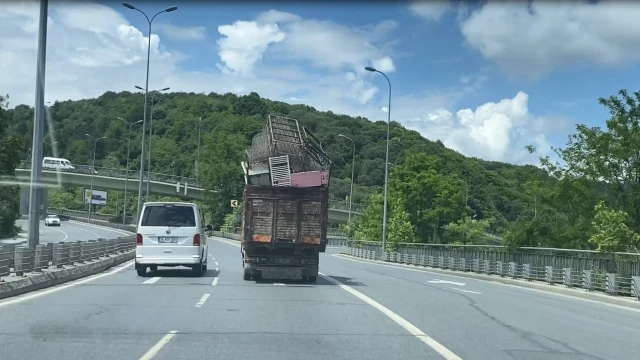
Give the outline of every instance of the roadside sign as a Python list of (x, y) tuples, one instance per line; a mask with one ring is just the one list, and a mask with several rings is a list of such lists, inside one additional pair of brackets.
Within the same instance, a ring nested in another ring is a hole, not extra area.
[(237, 208), (238, 206), (238, 201), (236, 200), (231, 200), (231, 207), (233, 208)]

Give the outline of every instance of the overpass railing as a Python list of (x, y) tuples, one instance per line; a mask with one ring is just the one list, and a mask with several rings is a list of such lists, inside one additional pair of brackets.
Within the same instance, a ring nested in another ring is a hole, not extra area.
[(570, 288), (580, 288), (590, 291), (598, 291), (613, 295), (631, 296), (640, 300), (640, 253), (610, 253), (588, 250), (525, 247), (521, 248), (510, 248), (503, 246), (480, 245), (426, 244), (394, 244), (395, 250), (383, 252), (380, 242), (358, 241), (349, 241), (341, 250), (342, 254), (373, 260), (466, 272), (518, 279), (525, 281), (537, 281), (555, 285), (563, 285)]
[[(57, 171), (68, 173), (91, 175), (109, 177), (124, 179), (127, 178), (138, 181), (140, 172), (139, 170), (129, 170), (118, 168), (93, 167), (88, 165), (80, 165), (72, 164), (76, 169), (61, 169)], [(200, 186), (197, 179), (175, 175), (152, 173), (150, 175), (151, 181), (170, 183), (185, 183), (193, 187), (199, 188)], [(16, 167), (18, 169), (31, 170), (31, 161), (23, 161)], [(55, 169), (45, 169), (45, 171), (56, 171)], [(145, 173), (145, 181), (147, 177)]]

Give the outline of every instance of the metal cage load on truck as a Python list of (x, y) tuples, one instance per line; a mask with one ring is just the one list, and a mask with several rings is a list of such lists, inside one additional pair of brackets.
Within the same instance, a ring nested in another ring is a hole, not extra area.
[(305, 187), (328, 186), (331, 161), (328, 155), (324, 150), (319, 140), (304, 127), (301, 128), (297, 120), (277, 115), (269, 115), (264, 129), (253, 138), (251, 146), (247, 151), (247, 161), (242, 164), (245, 174), (245, 180), (247, 184), (256, 185)]

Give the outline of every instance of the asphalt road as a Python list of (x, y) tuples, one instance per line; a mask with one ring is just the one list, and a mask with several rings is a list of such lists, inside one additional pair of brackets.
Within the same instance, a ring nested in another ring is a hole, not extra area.
[[(48, 227), (44, 225), (44, 220), (40, 220), (40, 243), (42, 244), (51, 242), (70, 241), (83, 241), (101, 238), (111, 239), (124, 236), (124, 232), (113, 229), (110, 229), (72, 221), (63, 221), (60, 227)], [(16, 221), (16, 226), (21, 226), (24, 231), (28, 229), (28, 219), (20, 219)]]
[(321, 258), (321, 271), (327, 276), (319, 278), (316, 285), (296, 283), (259, 283), (243, 281), (239, 248), (230, 242), (212, 241), (210, 245), (209, 269), (203, 277), (192, 277), (187, 270), (162, 269), (143, 278), (137, 276), (130, 263), (105, 273), (71, 284), (0, 301), (0, 359), (157, 359), (164, 360), (193, 359), (259, 359), (269, 360), (298, 359), (502, 359), (531, 360), (633, 359), (640, 353), (640, 312), (622, 308), (487, 282), (349, 260), (326, 254)]

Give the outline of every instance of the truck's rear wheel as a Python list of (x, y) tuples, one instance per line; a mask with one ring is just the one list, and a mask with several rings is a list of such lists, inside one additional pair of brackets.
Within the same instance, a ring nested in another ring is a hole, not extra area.
[(308, 276), (307, 278), (309, 283), (316, 283), (317, 281), (317, 276)]
[(251, 274), (248, 272), (244, 272), (243, 278), (246, 282), (247, 281), (251, 280)]

